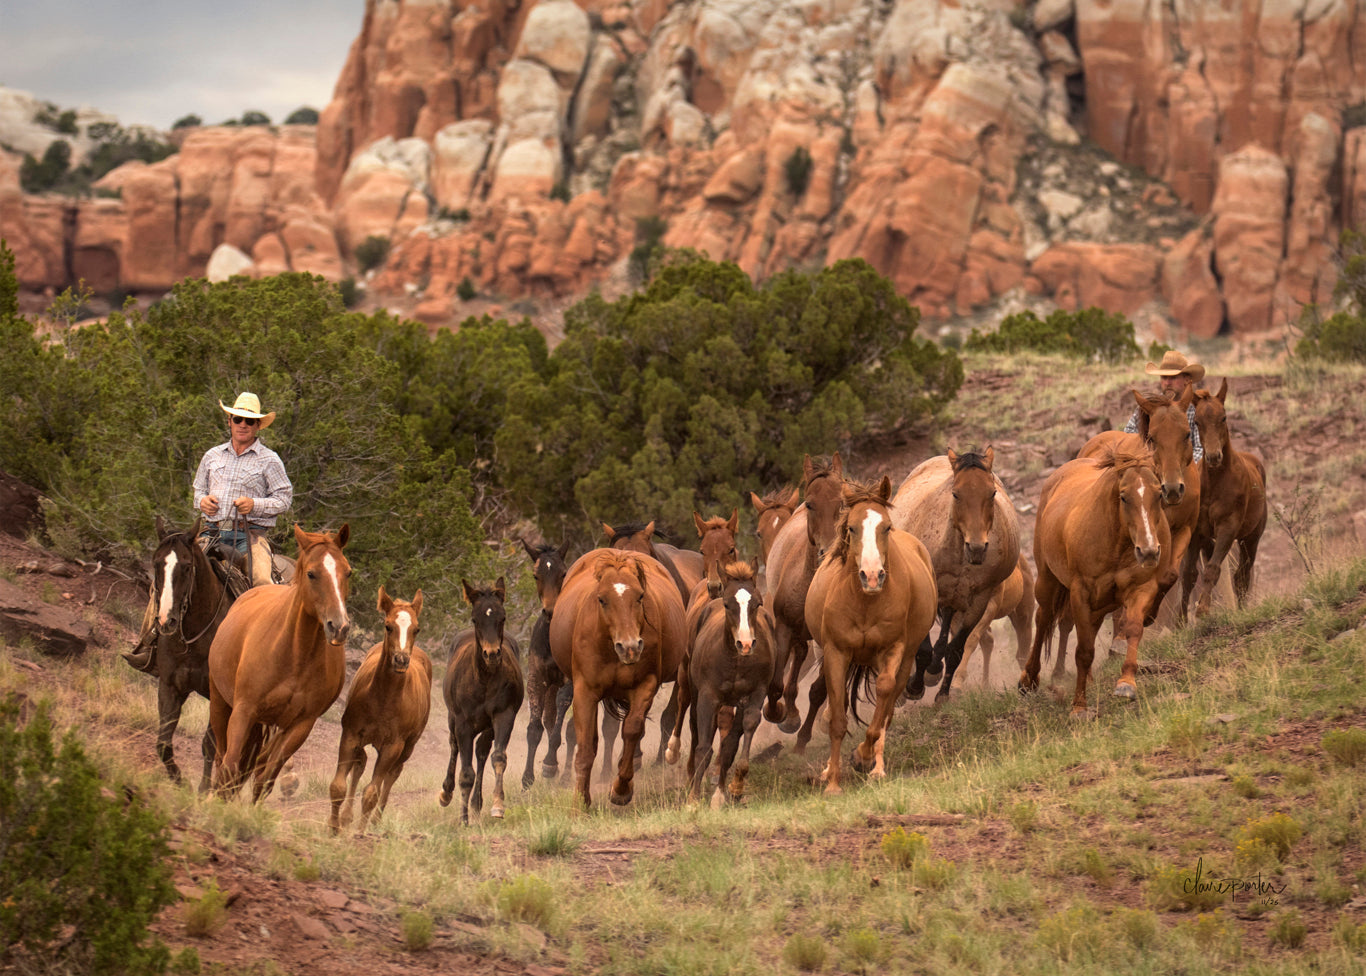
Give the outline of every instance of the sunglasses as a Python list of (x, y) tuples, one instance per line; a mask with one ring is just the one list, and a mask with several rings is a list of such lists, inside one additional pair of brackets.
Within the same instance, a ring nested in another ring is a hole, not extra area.
[(242, 424), (250, 426), (256, 426), (260, 421), (256, 418), (251, 418), (234, 415), (233, 414), (232, 419), (233, 424)]

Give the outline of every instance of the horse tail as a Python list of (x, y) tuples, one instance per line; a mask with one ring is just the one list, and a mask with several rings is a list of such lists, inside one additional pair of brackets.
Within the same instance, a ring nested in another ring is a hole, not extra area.
[(861, 726), (867, 726), (857, 710), (860, 701), (875, 701), (877, 671), (872, 666), (852, 664), (846, 677), (846, 695), (850, 710), (856, 722)]
[(629, 702), (624, 699), (616, 698), (603, 698), (602, 702), (605, 712), (610, 716), (619, 722), (623, 722), (629, 711)]
[(1041, 655), (1043, 662), (1051, 661), (1053, 652), (1053, 642), (1058, 629), (1058, 621), (1068, 598), (1068, 590), (1058, 586), (1054, 595), (1051, 618), (1052, 622), (1043, 636)]

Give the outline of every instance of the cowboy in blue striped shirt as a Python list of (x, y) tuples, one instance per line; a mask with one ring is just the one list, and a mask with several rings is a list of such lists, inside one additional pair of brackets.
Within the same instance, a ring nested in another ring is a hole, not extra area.
[[(1184, 395), (1187, 388), (1199, 382), (1205, 376), (1205, 368), (1197, 362), (1187, 360), (1185, 356), (1174, 350), (1168, 350), (1164, 355), (1160, 364), (1148, 362), (1145, 368), (1146, 374), (1160, 376), (1161, 394), (1169, 400), (1178, 400)], [(1195, 407), (1193, 402), (1187, 411), (1195, 464), (1199, 465), (1203, 457), (1203, 448), (1195, 418)], [(1142, 433), (1140, 425), (1144, 418), (1140, 409), (1136, 408), (1123, 429), (1126, 433)]]
[[(229, 419), (229, 440), (205, 452), (194, 477), (194, 503), (209, 524), (207, 535), (217, 534), (218, 541), (248, 555), (252, 586), (271, 583), (272, 559), (266, 532), (276, 524), (277, 517), (292, 505), (293, 488), (279, 456), (259, 440), (259, 432), (272, 424), (276, 413), (262, 413), (260, 400), (254, 393), (242, 392), (231, 407), (218, 403)], [(136, 647), (123, 655), (135, 669), (155, 673), (155, 607), (152, 593)]]

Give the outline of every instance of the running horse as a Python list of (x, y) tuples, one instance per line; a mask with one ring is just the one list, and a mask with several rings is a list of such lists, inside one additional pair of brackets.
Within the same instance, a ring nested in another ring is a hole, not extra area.
[[(155, 646), (159, 720), (156, 751), (171, 779), (179, 783), (183, 777), (174, 757), (173, 739), (186, 700), (192, 691), (210, 699), (208, 659), (210, 645), (234, 598), (197, 541), (203, 523), (201, 515), (187, 531), (169, 531), (159, 515), (155, 524), (161, 542), (152, 558), (156, 640)], [(204, 763), (199, 789), (208, 790), (216, 748), (212, 728), (206, 728), (200, 745)]]
[[(775, 654), (774, 675), (764, 715), (786, 732), (798, 732), (802, 723), (796, 703), (799, 682), (812, 635), (807, 628), (805, 609), (808, 590), (824, 552), (834, 542), (842, 504), (843, 464), (837, 450), (828, 462), (804, 456), (802, 489), (804, 502), (783, 525), (772, 545), (766, 562), (764, 600), (775, 618)], [(811, 703), (808, 710), (814, 711), (820, 704)]]
[(806, 601), (806, 625), (822, 649), (822, 674), (829, 697), (830, 754), (821, 778), (827, 795), (841, 794), (841, 746), (847, 730), (846, 696), (854, 701), (861, 685), (872, 684), (877, 702), (864, 739), (853, 751), (853, 767), (875, 779), (885, 777), (884, 750), (887, 730), (895, 706), (935, 618), (938, 599), (934, 569), (928, 548), (916, 537), (894, 527), (889, 501), (892, 494), (890, 479), (884, 476), (875, 487), (847, 484), (843, 490), (845, 506), (833, 547), (825, 556), (811, 582)]
[(1163, 551), (1170, 546), (1170, 532), (1162, 507), (1160, 483), (1149, 450), (1133, 453), (1115, 450), (1099, 458), (1077, 458), (1059, 467), (1044, 483), (1035, 524), (1034, 549), (1037, 609), (1031, 653), (1017, 684), (1022, 693), (1037, 689), (1043, 645), (1050, 641), (1057, 618), (1066, 610), (1077, 630), (1076, 679), (1072, 715), (1083, 716), (1087, 711), (1087, 684), (1094, 655), (1096, 632), (1106, 614), (1117, 612), (1117, 631), (1127, 642), (1126, 655), (1114, 695), (1136, 699), (1137, 651), (1147, 613), (1158, 588)]
[(1259, 543), (1267, 522), (1266, 468), (1258, 456), (1233, 449), (1225, 407), (1229, 383), (1225, 377), (1217, 393), (1199, 392), (1196, 403), (1196, 416), (1205, 450), (1201, 474), (1202, 502), (1195, 537), (1182, 565), (1182, 611), (1187, 609), (1192, 589), (1196, 594), (1196, 615), (1208, 613), (1211, 597), (1222, 573), (1222, 563), (1236, 542), (1240, 552), (1233, 578), (1234, 595), (1241, 608), (1249, 591)]
[(308, 533), (296, 524), (293, 531), (300, 552), (291, 584), (253, 587), (236, 600), (220, 626), (209, 651), (210, 715), (216, 750), (213, 784), (217, 791), (231, 796), (250, 774), (253, 778), (253, 803), (269, 795), (283, 765), (305, 741), (318, 718), (335, 702), (346, 680), (345, 645), (351, 622), (346, 608), (351, 570), (343, 551), (349, 539), (349, 525), (344, 524), (337, 533)]
[(750, 493), (750, 500), (756, 514), (756, 524), (755, 535), (759, 538), (761, 568), (767, 566), (770, 550), (782, 527), (792, 515), (800, 501), (800, 493), (797, 487), (774, 490), (762, 497), (753, 492)]
[(563, 724), (569, 703), (568, 697), (560, 693), (567, 688), (567, 678), (554, 662), (549, 645), (549, 626), (567, 568), (568, 540), (558, 547), (547, 544), (534, 547), (522, 539), (523, 546), (531, 562), (541, 611), (533, 625), (530, 637), (525, 682), (529, 713), (526, 735), (527, 757), (522, 779), (523, 789), (529, 789), (535, 782), (535, 757), (543, 735), (548, 732), (547, 749), (542, 765), (542, 775), (549, 779), (558, 776)]
[(926, 675), (934, 676), (943, 666), (944, 676), (935, 701), (942, 701), (948, 696), (967, 641), (983, 617), (996, 590), (1018, 567), (1020, 552), (1018, 519), (1004, 486), (993, 472), (994, 450), (989, 446), (983, 454), (953, 452), (927, 459), (911, 471), (899, 486), (892, 504), (892, 524), (922, 540), (930, 552), (936, 580), (940, 629), (932, 650), (928, 644), (918, 652), (916, 669), (906, 692), (915, 700), (923, 696)]
[(997, 619), (1008, 618), (1016, 636), (1016, 664), (1022, 668), (1026, 662), (1030, 651), (1035, 603), (1034, 594), (1035, 578), (1028, 556), (1022, 549), (1016, 568), (1005, 581), (1000, 584), (989, 602), (981, 620), (971, 633), (965, 646), (959, 669), (965, 671), (974, 652), (980, 647), (982, 654), (982, 674), (984, 687), (990, 686), (994, 640), (991, 630), (992, 622)]
[(613, 804), (624, 805), (633, 799), (634, 755), (644, 733), (645, 721), (662, 679), (675, 679), (686, 644), (683, 604), (674, 581), (656, 560), (628, 550), (594, 549), (581, 556), (567, 573), (550, 627), (551, 650), (557, 664), (572, 680), (574, 690), (573, 711), (578, 749), (574, 757), (575, 789), (586, 808), (591, 805), (589, 781), (597, 750), (597, 714), (600, 701), (622, 718), (623, 752), (609, 796)]

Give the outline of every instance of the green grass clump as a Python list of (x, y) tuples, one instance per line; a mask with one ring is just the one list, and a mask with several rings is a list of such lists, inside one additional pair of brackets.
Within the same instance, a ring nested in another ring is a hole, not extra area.
[(1151, 911), (1123, 908), (1114, 913), (1111, 922), (1117, 932), (1129, 945), (1140, 950), (1150, 948), (1157, 943), (1159, 928), (1157, 916)]
[(219, 931), (226, 922), (228, 915), (226, 894), (218, 888), (216, 881), (210, 880), (200, 898), (191, 901), (186, 905), (184, 923), (186, 933), (194, 938), (211, 935)]
[(1366, 757), (1366, 729), (1358, 728), (1330, 731), (1323, 736), (1322, 743), (1323, 749), (1334, 761), (1343, 766), (1354, 767), (1360, 764)]
[(1109, 940), (1108, 933), (1097, 911), (1088, 905), (1077, 905), (1045, 918), (1040, 922), (1035, 938), (1036, 944), (1063, 962), (1080, 962), (1093, 961), (1102, 955)]
[(1150, 880), (1147, 890), (1149, 901), (1158, 911), (1207, 911), (1220, 905), (1226, 900), (1227, 894), (1218, 883), (1219, 874), (1201, 864), (1198, 868), (1161, 867)]
[(1277, 915), (1273, 921), (1267, 936), (1272, 943), (1280, 944), (1292, 949), (1300, 947), (1303, 943), (1307, 934), (1308, 930), (1298, 911), (1294, 909), (1290, 909)]
[(195, 976), (201, 972), (201, 961), (196, 948), (192, 946), (187, 946), (173, 956), (168, 966), (172, 972), (189, 976)]
[(827, 951), (825, 943), (819, 936), (796, 933), (788, 939), (782, 951), (782, 957), (788, 964), (803, 972), (813, 972), (821, 969), (826, 965)]
[(1008, 814), (1009, 820), (1016, 831), (1022, 834), (1026, 834), (1034, 830), (1038, 823), (1038, 805), (1032, 801), (1022, 801), (1013, 805)]
[(404, 912), (401, 918), (401, 930), (404, 943), (408, 950), (414, 952), (428, 949), (433, 941), (434, 931), (434, 923), (432, 917), (425, 912), (415, 911)]
[(545, 928), (552, 924), (555, 914), (554, 890), (547, 882), (533, 875), (523, 875), (503, 883), (498, 889), (495, 898), (498, 910), (504, 918), (524, 921)]
[(869, 928), (857, 928), (846, 933), (843, 940), (843, 952), (847, 967), (858, 974), (866, 973), (877, 968), (880, 963), (886, 959), (888, 951), (877, 931)]
[(880, 844), (881, 852), (895, 867), (902, 868), (910, 867), (918, 860), (927, 856), (929, 852), (928, 840), (918, 832), (906, 832), (903, 826), (899, 826), (883, 835)]
[(528, 842), (528, 851), (531, 855), (538, 856), (563, 857), (573, 853), (579, 846), (579, 842), (568, 827), (560, 824), (551, 824), (542, 829)]
[(1240, 851), (1245, 843), (1260, 841), (1273, 851), (1278, 861), (1284, 861), (1303, 834), (1303, 827), (1293, 818), (1286, 814), (1277, 812), (1267, 817), (1250, 819), (1242, 829), (1239, 845)]
[(1344, 914), (1340, 916), (1333, 930), (1333, 938), (1336, 943), (1351, 952), (1359, 954), (1366, 954), (1366, 923), (1356, 923), (1352, 917)]
[(1252, 777), (1244, 774), (1234, 776), (1231, 781), (1232, 788), (1237, 795), (1249, 799), (1255, 799), (1263, 794)]
[(942, 890), (948, 887), (958, 875), (957, 868), (954, 863), (941, 858), (923, 856), (916, 860), (911, 869), (912, 883), (920, 887), (932, 890)]

